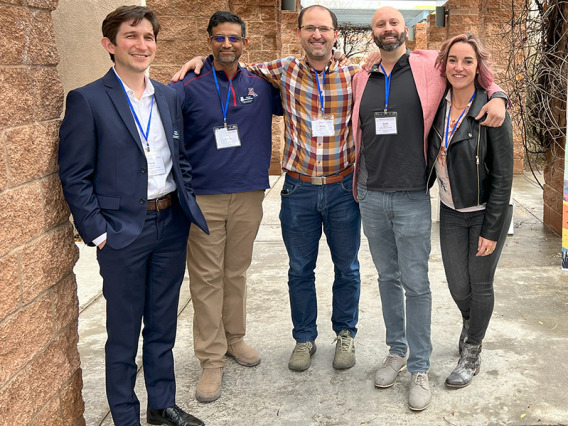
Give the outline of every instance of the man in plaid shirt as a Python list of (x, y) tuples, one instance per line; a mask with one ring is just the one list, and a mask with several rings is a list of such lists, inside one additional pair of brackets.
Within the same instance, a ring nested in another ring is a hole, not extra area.
[[(317, 304), (314, 273), (322, 231), (324, 231), (334, 264), (332, 327), (338, 337), (333, 364), (335, 369), (347, 369), (355, 365), (354, 339), (357, 329), (360, 282), (358, 255), (361, 223), (359, 208), (352, 195), (354, 148), (351, 126), (352, 100), (351, 80), (360, 69), (356, 66), (341, 66), (333, 59), (332, 48), (337, 38), (337, 19), (334, 13), (322, 6), (315, 5), (302, 9), (298, 19), (298, 36), (307, 56), (302, 59), (290, 57), (266, 63), (247, 65), (247, 69), (267, 79), (281, 91), (285, 121), (285, 142), (283, 169), (287, 172), (281, 194), (282, 202), (280, 215), (283, 237), (289, 257), (289, 289), (294, 338), (297, 342), (289, 362), (290, 370), (303, 371), (311, 366), (311, 357), (316, 351), (315, 340), (317, 336)], [(197, 75), (201, 67), (200, 61), (191, 60), (173, 79), (182, 78), (187, 70), (194, 68)]]

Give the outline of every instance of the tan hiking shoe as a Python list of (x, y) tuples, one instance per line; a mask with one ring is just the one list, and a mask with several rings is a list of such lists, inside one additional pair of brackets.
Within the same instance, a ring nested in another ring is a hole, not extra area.
[(300, 343), (297, 343), (291, 355), (288, 366), (290, 370), (298, 371), (302, 371), (306, 370), (310, 367), (311, 363), (311, 357), (316, 351), (316, 347), (315, 342), (304, 342)]
[(375, 377), (375, 387), (380, 388), (387, 388), (393, 385), (396, 381), (396, 379), (400, 371), (404, 369), (406, 365), (406, 358), (395, 354), (389, 354), (383, 361), (381, 365), (377, 370)]
[(226, 355), (230, 357), (234, 358), (237, 363), (243, 366), (252, 367), (260, 364), (261, 360), (258, 352), (243, 341), (240, 341), (232, 345), (229, 345)]
[(421, 373), (412, 374), (411, 379), (408, 402), (409, 408), (414, 411), (421, 411), (425, 409), (429, 406), (431, 399), (431, 391), (429, 386), (429, 382), (427, 373), (419, 372)]
[(224, 368), (222, 366), (217, 368), (204, 368), (200, 379), (197, 386), (195, 395), (197, 400), (204, 403), (215, 401), (220, 397), (223, 372)]
[(334, 358), (333, 363), (333, 368), (342, 370), (343, 369), (348, 369), (354, 366), (356, 362), (355, 355), (355, 347), (353, 338), (348, 330), (342, 330), (337, 336), (336, 341), (337, 341), (336, 345)]

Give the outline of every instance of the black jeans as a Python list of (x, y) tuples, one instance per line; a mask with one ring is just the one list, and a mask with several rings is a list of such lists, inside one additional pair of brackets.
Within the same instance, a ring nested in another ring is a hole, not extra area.
[(507, 219), (504, 225), (495, 250), (490, 256), (476, 257), (479, 236), (485, 214), (485, 210), (465, 213), (456, 211), (441, 203), (440, 216), (440, 240), (443, 263), (450, 292), (464, 319), (470, 319), (470, 323), (468, 335), (468, 343), (475, 344), (481, 344), (486, 332), (494, 308), (494, 296), (493, 283), (495, 271), (504, 245), (512, 215), (512, 206), (507, 209)]

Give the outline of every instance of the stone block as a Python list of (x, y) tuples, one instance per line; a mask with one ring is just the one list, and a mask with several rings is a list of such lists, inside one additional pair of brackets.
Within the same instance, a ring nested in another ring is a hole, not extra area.
[(68, 223), (70, 212), (69, 208), (64, 198), (60, 180), (58, 175), (54, 173), (47, 177), (41, 181), (41, 187), (43, 204), (44, 218), (44, 230), (48, 230), (58, 225)]
[(173, 64), (180, 65), (186, 62), (196, 56), (208, 56), (211, 52), (208, 46), (205, 35), (201, 35), (203, 36), (190, 41), (188, 40), (175, 40), (175, 61), (172, 61)]
[(277, 52), (273, 50), (256, 50), (248, 53), (248, 57), (247, 62), (252, 63), (257, 63), (270, 61), (275, 59), (277, 55), (278, 52)]
[(156, 56), (154, 62), (156, 64), (169, 64), (174, 63), (175, 59), (175, 41), (171, 40), (162, 40), (160, 39), (157, 44)]
[(77, 318), (79, 314), (79, 308), (77, 292), (77, 286), (75, 276), (70, 270), (69, 274), (56, 285), (52, 290), (52, 300), (54, 312), (54, 319), (55, 331), (56, 333), (67, 326)]
[(20, 256), (21, 268), (20, 275), (22, 283), (22, 288), (23, 304), (27, 303), (32, 300), (40, 294), (54, 285), (71, 272), (78, 259), (78, 249), (74, 243), (72, 227), (67, 224), (53, 230), (53, 231), (43, 235), (21, 251)]
[[(5, 148), (0, 149), (0, 192), (2, 192), (6, 189), (8, 185), (8, 181), (7, 162), (6, 157)], [(0, 131), (0, 143), (5, 147), (5, 133), (2, 131)]]
[(262, 50), (279, 50), (280, 44), (280, 37), (277, 35), (267, 35), (261, 37), (262, 46)]
[(195, 29), (195, 21), (193, 16), (182, 16), (184, 17), (176, 16), (174, 17), (170, 16), (160, 17), (161, 29), (159, 36), (159, 41), (176, 40), (193, 40), (196, 34)]
[(40, 410), (38, 414), (29, 422), (26, 424), (29, 426), (57, 426), (65, 424), (69, 424), (64, 422), (62, 418), (61, 404), (61, 400), (59, 394), (55, 394)]
[(26, 307), (21, 309), (11, 316), (0, 325), (0, 357), (2, 361), (0, 368), (0, 388), (4, 385), (46, 345), (53, 336), (53, 313), (49, 295), (45, 295)]
[(252, 22), (248, 27), (248, 32), (252, 35), (256, 35), (271, 36), (273, 37), (279, 35), (279, 28), (272, 22)]
[(60, 0), (27, 0), (27, 6), (35, 8), (46, 9), (50, 11), (57, 9), (59, 1)]
[[(24, 8), (9, 6), (4, 4), (0, 4), (0, 11), (4, 24), (3, 31), (0, 32), (0, 63), (3, 65), (13, 64), (14, 65), (21, 64), (24, 60), (27, 44), (27, 30), (29, 27), (30, 15), (28, 10)], [(22, 4), (23, 0), (20, 2), (11, 2), (15, 4)]]
[(253, 21), (261, 21), (261, 13), (260, 8), (255, 4), (245, 3), (243, 4), (237, 4), (233, 6), (231, 12), (235, 14), (245, 21), (247, 25), (247, 33), (249, 33), (249, 23)]
[(10, 190), (0, 193), (0, 204), (2, 207), (0, 210), (0, 229), (7, 230), (0, 240), (0, 257), (4, 255), (13, 249), (26, 243), (41, 234), (44, 228), (43, 223), (43, 213), (40, 182), (33, 182), (35, 183), (20, 187), (16, 190)]
[(543, 219), (544, 223), (548, 226), (555, 232), (560, 235), (562, 234), (562, 214), (552, 209), (550, 206), (544, 205), (543, 212)]
[(18, 256), (15, 254), (10, 254), (0, 258), (0, 269), (2, 272), (0, 275), (0, 300), (2, 301), (0, 304), (0, 323), (8, 315), (16, 310), (19, 306), (21, 298), (21, 287), (18, 266)]
[[(32, 65), (51, 65), (55, 66), (59, 61), (59, 57), (55, 40), (55, 36), (51, 12), (47, 10), (37, 10), (35, 11), (30, 11), (31, 15), (28, 39), (28, 45), (24, 63)], [(50, 3), (47, 0), (41, 3)]]
[(0, 92), (2, 95), (2, 102), (0, 102), (0, 128), (4, 128), (27, 124), (33, 116), (34, 106), (34, 99), (30, 88), (32, 85), (30, 78), (28, 69), (0, 67)]
[(268, 21), (273, 21), (280, 22), (281, 12), (279, 8), (267, 7), (260, 7), (259, 9), (260, 15), (260, 19), (265, 22)]
[(563, 196), (563, 192), (556, 189), (545, 183), (543, 194), (543, 203), (548, 206), (552, 209), (557, 212), (562, 213)]
[(83, 385), (81, 368), (78, 368), (71, 378), (62, 388), (60, 392), (63, 412), (63, 417), (65, 424), (74, 425), (81, 420), (84, 412), (84, 402), (81, 393)]
[(5, 144), (8, 157), (8, 162), (11, 179), (10, 184), (14, 186), (18, 185), (40, 178), (57, 170), (57, 151), (59, 120), (50, 122), (30, 125), (6, 130), (6, 139)]
[[(36, 415), (58, 391), (62, 384), (68, 381), (79, 367), (79, 356), (76, 346), (78, 341), (77, 326), (76, 322), (71, 326), (65, 332), (49, 343), (45, 350), (39, 353), (5, 386), (0, 391), (0, 413), (7, 413), (1, 420), (8, 425), (19, 425), (23, 423), (21, 419), (30, 419)], [(36, 319), (36, 323), (41, 320)]]
[(43, 121), (59, 119), (63, 110), (64, 96), (63, 88), (59, 74), (55, 67), (46, 67), (44, 68), (30, 70), (30, 80), (32, 81), (31, 90), (33, 97), (33, 106), (34, 114), (33, 116), (36, 121)]
[(170, 81), (172, 76), (179, 70), (180, 66), (174, 65), (163, 65), (165, 66), (157, 65), (153, 65), (150, 70), (150, 74), (151, 78), (156, 80), (164, 84), (166, 84)]
[(170, 0), (147, 0), (146, 3), (147, 7), (148, 7), (157, 15), (160, 20), (160, 22), (162, 18), (161, 15), (166, 15), (170, 13), (171, 13), (170, 2)]

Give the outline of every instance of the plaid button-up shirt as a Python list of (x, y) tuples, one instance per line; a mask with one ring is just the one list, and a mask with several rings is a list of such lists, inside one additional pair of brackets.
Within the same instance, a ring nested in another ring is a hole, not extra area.
[(312, 136), (312, 120), (317, 118), (321, 113), (320, 98), (314, 70), (309, 65), (306, 60), (289, 57), (270, 62), (257, 64), (248, 64), (247, 68), (252, 72), (262, 76), (281, 90), (284, 110), (285, 126), (285, 143), (283, 169), (311, 176), (324, 176), (340, 172), (354, 162), (354, 148), (351, 121), (353, 103), (351, 81), (355, 74), (361, 70), (358, 66), (340, 66), (333, 58), (325, 71), (325, 80), (321, 80), (324, 74), (318, 73), (319, 82), (324, 98), (324, 115), (334, 115), (335, 136)]

